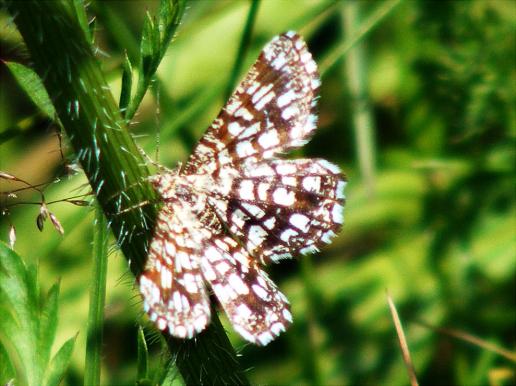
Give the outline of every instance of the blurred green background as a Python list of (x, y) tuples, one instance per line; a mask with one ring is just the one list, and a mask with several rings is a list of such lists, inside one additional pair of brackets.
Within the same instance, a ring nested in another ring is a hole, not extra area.
[[(389, 8), (389, 2), (300, 1), (264, 0), (260, 3), (242, 76), (272, 36), (293, 28), (303, 35), (322, 71), (319, 127), (312, 141), (294, 156), (323, 157), (339, 165), (349, 178), (344, 229), (331, 245), (319, 254), (269, 267), (269, 272), (290, 300), (295, 322), (288, 332), (263, 349), (246, 344), (224, 323), (252, 383), (301, 385), (408, 384), (408, 379), (387, 303), (387, 290), (398, 308), (420, 384), (500, 385), (515, 384), (516, 329), (515, 182), (516, 3), (512, 1), (406, 1)], [(159, 92), (147, 95), (131, 128), (139, 145), (168, 167), (186, 159), (194, 144), (225, 102), (225, 92), (249, 8), (249, 1), (190, 1), (181, 27), (159, 69)], [(61, 280), (60, 311), (57, 345), (79, 332), (72, 364), (64, 384), (81, 385), (91, 269), (92, 209), (62, 203), (50, 206), (66, 230), (63, 238), (47, 223), (42, 233), (36, 228), (37, 204), (11, 207), (9, 216), (0, 216), (0, 239), (6, 242), (10, 222), (17, 228), (16, 250), (27, 262), (39, 262), (42, 288)], [(89, 191), (82, 173), (64, 177), (65, 163), (62, 158), (55, 125), (41, 116), (2, 62), (0, 66), (0, 169), (36, 185), (61, 175), (61, 180), (44, 189), (49, 202)], [(134, 385), (136, 370), (136, 322), (143, 320), (140, 301), (125, 259), (113, 248), (109, 263), (102, 384)], [(98, 55), (115, 96), (119, 97), (122, 54), (135, 55), (145, 12), (157, 8), (155, 1), (92, 1), (87, 12), (96, 18), (95, 32)], [(1, 60), (30, 64), (27, 52), (6, 12), (0, 12)], [(459, 331), (509, 351), (505, 355), (452, 336)], [(27, 191), (16, 198), (0, 197), (2, 207), (17, 202), (38, 201), (38, 196)], [(0, 179), (1, 192), (11, 191), (20, 186)], [(61, 146), (67, 159), (74, 159), (65, 137)], [(361, 36), (352, 49), (346, 49), (354, 36)], [(383, 7), (390, 11), (372, 19)]]

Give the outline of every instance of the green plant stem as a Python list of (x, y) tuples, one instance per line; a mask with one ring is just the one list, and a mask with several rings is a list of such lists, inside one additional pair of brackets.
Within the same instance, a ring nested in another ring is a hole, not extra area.
[[(373, 30), (377, 26), (381, 24), (380, 22), (386, 17), (391, 14), (394, 9), (405, 0), (390, 0), (382, 3), (378, 1), (378, 6), (376, 10), (362, 22), (361, 22), (359, 27), (352, 36), (348, 36), (345, 41), (337, 46), (326, 54), (319, 62), (319, 68), (321, 77), (324, 77), (327, 72), (358, 42), (365, 38), (367, 34)], [(343, 2), (343, 6), (347, 5)]]
[(84, 385), (89, 386), (100, 385), (100, 379), (101, 355), (102, 349), (104, 310), (106, 290), (106, 283), (108, 259), (108, 236), (107, 221), (101, 209), (97, 206), (95, 216), (95, 224), (93, 246), (93, 257), (92, 282), (90, 290), (90, 301), (87, 330), (86, 354), (85, 365)]
[[(157, 214), (154, 205), (146, 205), (134, 210), (122, 211), (144, 202), (156, 201), (156, 194), (147, 180), (149, 172), (129, 132), (95, 58), (75, 17), (68, 1), (7, 1), (7, 6), (27, 46), (37, 73), (41, 77), (90, 184), (122, 251), (130, 263), (131, 271), (137, 276), (142, 272), (147, 256), (147, 248)], [(173, 339), (164, 334), (167, 339), (169, 349), (185, 381), (197, 384), (248, 384), (236, 358), (236, 354), (218, 321), (217, 314), (213, 313), (211, 326), (195, 339), (186, 341)]]
[(236, 85), (237, 79), (241, 70), (247, 48), (248, 48), (252, 33), (253, 27), (256, 21), (256, 17), (260, 2), (260, 0), (250, 0), (251, 3), (246, 22), (239, 46), (238, 52), (236, 56), (230, 78), (228, 82), (225, 94), (224, 101), (228, 100), (232, 93)]
[[(374, 195), (375, 185), (375, 155), (374, 122), (372, 115), (367, 93), (367, 56), (363, 44), (359, 42), (349, 51), (344, 63), (344, 70), (347, 74), (348, 84), (351, 100), (351, 110), (353, 121), (353, 126), (360, 170), (369, 196)], [(360, 2), (354, 1), (350, 1), (343, 6), (342, 19), (347, 37), (354, 36), (361, 23), (360, 6)]]
[[(128, 242), (129, 237), (135, 233), (148, 235), (155, 213), (153, 206), (148, 206), (139, 211), (120, 212), (124, 207), (155, 198), (153, 190), (145, 180), (149, 173), (131, 137), (127, 131), (123, 120), (84, 35), (67, 4), (62, 2), (16, 1), (8, 3), (9, 10), (15, 17), (15, 22), (30, 52), (36, 71), (43, 80), (44, 84), (93, 190), (126, 257), (132, 261), (131, 268), (136, 275), (142, 270), (146, 255), (144, 237), (138, 238), (133, 242)], [(147, 222), (142, 221), (142, 212)]]

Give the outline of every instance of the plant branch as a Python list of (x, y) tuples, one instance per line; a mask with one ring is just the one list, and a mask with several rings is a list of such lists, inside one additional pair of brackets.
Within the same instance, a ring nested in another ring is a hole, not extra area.
[[(156, 217), (156, 208), (151, 205), (128, 211), (124, 209), (146, 201), (156, 201), (156, 194), (148, 182), (149, 171), (126, 127), (126, 121), (122, 116), (108, 87), (92, 49), (79, 25), (70, 1), (32, 1), (8, 1), (7, 6), (30, 52), (36, 71), (42, 80), (92, 188), (122, 251), (130, 263), (131, 271), (137, 276), (142, 272), (147, 256), (147, 247)], [(236, 354), (222, 328), (215, 312), (210, 327), (195, 339), (186, 341), (167, 338), (168, 346), (185, 381), (200, 384), (248, 384), (236, 359)]]

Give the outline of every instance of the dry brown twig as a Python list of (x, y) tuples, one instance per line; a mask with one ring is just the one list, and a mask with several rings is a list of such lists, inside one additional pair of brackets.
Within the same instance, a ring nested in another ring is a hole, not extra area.
[(388, 291), (387, 292), (387, 299), (390, 310), (396, 330), (399, 344), (401, 349), (404, 362), (407, 369), (408, 374), (410, 382), (412, 386), (417, 386), (419, 385), (411, 358), (408, 346), (401, 322), (394, 303)]

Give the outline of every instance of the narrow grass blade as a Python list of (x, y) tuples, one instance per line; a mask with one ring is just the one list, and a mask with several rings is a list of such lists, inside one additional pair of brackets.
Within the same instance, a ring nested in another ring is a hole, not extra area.
[(42, 82), (38, 75), (31, 69), (19, 63), (11, 62), (5, 62), (5, 63), (21, 87), (38, 108), (48, 117), (53, 120), (56, 118), (56, 113), (54, 107)]
[(411, 385), (414, 386), (419, 386), (417, 379), (412, 361), (410, 355), (409, 349), (400, 319), (393, 301), (390, 295), (387, 292), (387, 299), (390, 310), (396, 330), (402, 354), (406, 367)]
[(94, 254), (93, 255), (92, 280), (90, 291), (90, 300), (87, 330), (85, 369), (84, 385), (92, 386), (100, 384), (100, 376), (103, 334), (104, 309), (106, 292), (107, 269), (108, 259), (108, 232), (107, 221), (101, 209), (97, 207), (96, 211), (93, 247)]

